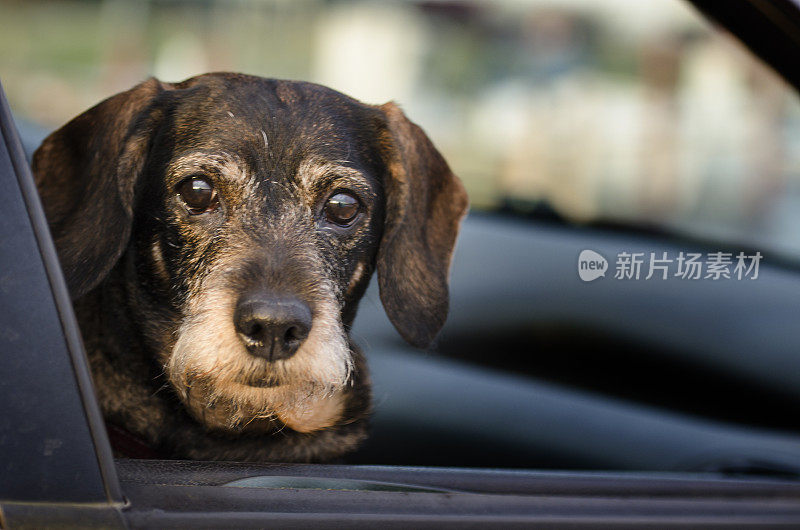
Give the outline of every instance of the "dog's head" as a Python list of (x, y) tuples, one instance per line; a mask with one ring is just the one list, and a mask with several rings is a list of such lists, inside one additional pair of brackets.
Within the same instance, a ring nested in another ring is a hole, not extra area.
[(421, 129), (409, 121), (395, 105), (369, 106), (322, 86), (231, 74), (206, 74), (175, 85), (151, 79), (88, 110), (48, 137), (34, 155), (34, 172), (73, 299), (95, 289), (114, 269), (124, 276), (128, 301), (177, 394), (191, 414), (210, 429), (270, 429), (283, 424), (301, 432), (313, 432), (341, 421), (354, 363), (346, 331), (374, 269), (378, 274), (381, 299), (390, 318), (403, 337), (416, 346), (428, 345), (442, 326), (448, 307), (447, 273), (459, 225), (468, 203), (463, 187)]

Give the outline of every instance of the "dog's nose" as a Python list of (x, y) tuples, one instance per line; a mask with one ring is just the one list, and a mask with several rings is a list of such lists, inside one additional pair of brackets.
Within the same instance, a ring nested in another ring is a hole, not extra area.
[(237, 304), (234, 316), (235, 327), (250, 354), (272, 361), (291, 358), (311, 331), (312, 315), (308, 305), (295, 298), (273, 296), (265, 293), (259, 293), (242, 297)]

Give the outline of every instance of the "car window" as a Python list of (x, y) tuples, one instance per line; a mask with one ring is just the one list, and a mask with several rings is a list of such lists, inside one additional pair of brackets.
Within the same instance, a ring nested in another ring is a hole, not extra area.
[[(451, 315), (432, 356), (406, 346), (383, 313), (374, 284), (363, 299), (352, 337), (366, 349), (375, 382), (374, 434), (352, 462), (369, 463), (611, 469), (750, 470), (800, 474), (795, 416), (800, 413), (798, 347), (792, 320), (800, 290), (794, 269), (774, 267), (800, 258), (800, 101), (795, 91), (729, 34), (706, 21), (688, 3), (677, 0), (555, 0), (361, 2), (228, 0), (62, 1), (0, 2), (0, 75), (28, 152), (48, 133), (105, 98), (152, 76), (169, 82), (212, 71), (237, 71), (261, 76), (316, 81), (369, 103), (397, 102), (428, 134), (468, 189), (471, 205), (451, 271)], [(691, 255), (703, 257), (697, 277), (690, 267)]]

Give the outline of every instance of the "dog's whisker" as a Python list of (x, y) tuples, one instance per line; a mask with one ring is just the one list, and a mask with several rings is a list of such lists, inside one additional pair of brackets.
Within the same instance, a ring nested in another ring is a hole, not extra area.
[(279, 429), (274, 432), (273, 435), (276, 435), (283, 434), (285, 438), (286, 434), (284, 432), (285, 428), (286, 430), (286, 425), (284, 422), (279, 428)]
[(162, 391), (168, 388), (169, 388), (169, 383), (164, 383), (166, 384), (163, 384), (151, 394), (151, 398), (155, 396)]

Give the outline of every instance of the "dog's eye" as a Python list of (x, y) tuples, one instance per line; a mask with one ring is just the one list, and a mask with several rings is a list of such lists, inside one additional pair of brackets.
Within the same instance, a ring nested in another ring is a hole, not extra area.
[(191, 177), (179, 184), (176, 190), (179, 195), (185, 204), (190, 214), (196, 215), (215, 210), (218, 205), (218, 201), (216, 191), (211, 183), (204, 179), (199, 177)]
[(350, 194), (345, 192), (338, 192), (333, 195), (327, 200), (324, 210), (326, 218), (328, 221), (338, 225), (346, 225), (353, 221), (359, 212), (360, 208), (360, 204), (357, 198)]

